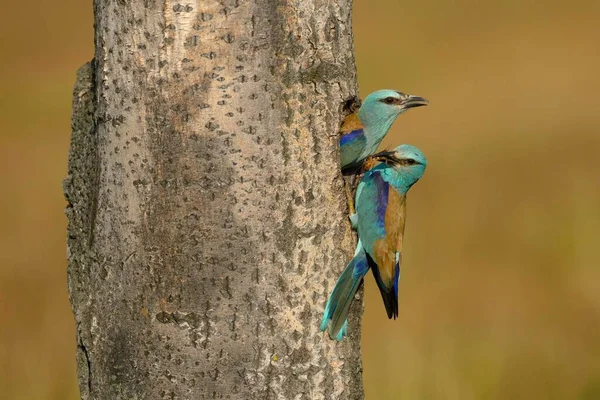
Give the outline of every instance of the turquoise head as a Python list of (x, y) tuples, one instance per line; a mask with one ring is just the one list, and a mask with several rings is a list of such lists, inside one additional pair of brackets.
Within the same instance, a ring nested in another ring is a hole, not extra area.
[(403, 144), (390, 151), (381, 152), (373, 156), (376, 159), (382, 161), (386, 166), (384, 168), (393, 185), (397, 187), (401, 192), (406, 193), (423, 175), (427, 165), (427, 161), (425, 155), (417, 147), (407, 144)]
[(387, 132), (397, 117), (408, 110), (408, 109), (427, 105), (429, 101), (424, 98), (417, 96), (408, 95), (394, 90), (385, 89), (373, 92), (366, 97), (358, 112), (359, 118), (366, 130), (375, 135), (383, 137)]

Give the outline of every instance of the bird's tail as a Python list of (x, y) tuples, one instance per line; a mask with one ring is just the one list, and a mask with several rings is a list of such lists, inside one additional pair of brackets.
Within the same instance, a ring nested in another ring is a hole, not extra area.
[(380, 291), (386, 310), (389, 319), (398, 317), (398, 283), (400, 270), (399, 269), (399, 261), (396, 262), (395, 267), (394, 274), (390, 283), (383, 280), (377, 265), (371, 257), (367, 253), (366, 257), (370, 266), (373, 267), (373, 274)]
[(322, 332), (328, 329), (328, 333), (331, 339), (335, 339), (339, 341), (346, 335), (348, 321), (347, 316), (354, 297), (365, 275), (369, 269), (365, 251), (359, 241), (354, 257), (348, 264), (336, 283), (325, 308), (324, 314), (320, 328)]

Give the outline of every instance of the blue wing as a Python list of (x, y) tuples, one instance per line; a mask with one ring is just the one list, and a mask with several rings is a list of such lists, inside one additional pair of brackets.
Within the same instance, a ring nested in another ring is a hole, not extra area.
[(343, 135), (340, 139), (340, 160), (341, 168), (344, 169), (350, 167), (359, 160), (364, 151), (367, 142), (363, 129), (357, 129)]
[(357, 228), (359, 237), (367, 255), (367, 259), (379, 287), (389, 318), (396, 317), (398, 313), (397, 296), (397, 287), (401, 257), (402, 237), (404, 231), (405, 209), (405, 197), (390, 185), (385, 179), (381, 171), (387, 166), (379, 165), (365, 174), (359, 185), (356, 198)]
[(359, 236), (364, 248), (369, 254), (373, 254), (375, 242), (385, 237), (385, 217), (390, 187), (388, 183), (383, 178), (381, 174), (381, 169), (379, 166), (366, 172), (361, 180), (357, 189), (355, 203), (356, 203), (357, 225)]

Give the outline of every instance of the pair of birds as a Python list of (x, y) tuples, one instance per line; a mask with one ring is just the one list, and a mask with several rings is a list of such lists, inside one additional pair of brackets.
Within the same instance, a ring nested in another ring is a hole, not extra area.
[[(328, 300), (320, 328), (323, 332), (327, 330), (331, 339), (341, 340), (347, 333), (347, 316), (354, 297), (366, 273), (371, 269), (381, 293), (388, 317), (395, 319), (398, 315), (398, 284), (402, 254), (402, 246), (406, 212), (406, 193), (422, 177), (427, 164), (425, 156), (417, 147), (403, 144), (390, 151), (376, 153), (377, 148), (398, 116), (411, 108), (428, 105), (427, 99), (391, 90), (379, 90), (367, 96), (358, 111), (346, 117), (341, 128), (340, 150), (342, 172), (354, 172), (368, 169), (364, 174), (356, 190), (355, 200), (349, 195), (350, 218), (353, 228), (357, 230), (359, 238), (355, 254), (339, 278)], [(381, 162), (370, 169), (377, 160)]]

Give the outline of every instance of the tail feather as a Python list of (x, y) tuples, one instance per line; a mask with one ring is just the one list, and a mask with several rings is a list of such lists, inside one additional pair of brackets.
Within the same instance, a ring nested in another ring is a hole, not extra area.
[(398, 290), (399, 268), (399, 263), (397, 262), (395, 266), (395, 272), (393, 280), (390, 285), (386, 284), (382, 279), (377, 266), (373, 259), (366, 253), (366, 257), (368, 261), (369, 267), (371, 267), (377, 284), (379, 288), (389, 320), (392, 318), (396, 319), (398, 315)]
[(321, 331), (327, 330), (331, 339), (335, 339), (339, 341), (346, 335), (348, 321), (347, 316), (355, 295), (362, 282), (364, 276), (368, 270), (368, 265), (365, 252), (359, 241), (354, 257), (346, 267), (336, 283), (325, 308), (323, 319), (320, 327)]

